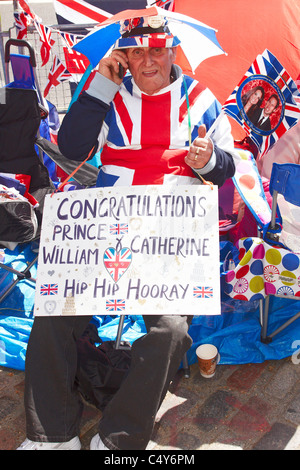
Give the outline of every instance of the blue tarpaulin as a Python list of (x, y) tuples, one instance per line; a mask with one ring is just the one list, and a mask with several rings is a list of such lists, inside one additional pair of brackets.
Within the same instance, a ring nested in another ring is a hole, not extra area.
[[(220, 357), (220, 364), (262, 363), (266, 360), (287, 358), (296, 352), (300, 336), (300, 318), (279, 334), (275, 336), (270, 344), (263, 344), (260, 340), (259, 306), (257, 302), (248, 302), (231, 299), (222, 293), (222, 314), (218, 316), (199, 315), (194, 317), (190, 329), (190, 334), (193, 339), (193, 345), (188, 352), (189, 365), (197, 361), (195, 351), (198, 345), (204, 343), (212, 343), (219, 349)], [(27, 345), (33, 321), (33, 316), (35, 285), (32, 281), (22, 279), (0, 305), (0, 365), (6, 367), (20, 370), (24, 370)], [(270, 330), (274, 330), (286, 320), (300, 310), (300, 302), (289, 299), (273, 298), (270, 303)], [(36, 254), (32, 249), (32, 244), (19, 246), (13, 251), (6, 249), (0, 250), (1, 263), (23, 270)], [(119, 317), (107, 315), (93, 317), (92, 321), (96, 324), (100, 338), (104, 341), (116, 339)], [(122, 339), (132, 343), (146, 332), (142, 316), (125, 316)], [(220, 242), (221, 266), (221, 287), (223, 280), (222, 274), (224, 263), (230, 258), (236, 259), (238, 253), (235, 247), (229, 242)], [(13, 275), (0, 268), (0, 293), (13, 281)], [(35, 265), (31, 271), (33, 277), (37, 274)]]

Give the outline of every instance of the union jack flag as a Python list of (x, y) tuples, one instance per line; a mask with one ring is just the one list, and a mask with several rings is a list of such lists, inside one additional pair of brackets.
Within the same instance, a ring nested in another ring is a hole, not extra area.
[(29, 14), (25, 12), (20, 12), (22, 13), (15, 12), (17, 13), (14, 13), (15, 22), (15, 26), (17, 30), (17, 39), (22, 39), (27, 36), (27, 28), (30, 24), (32, 20)]
[(132, 260), (132, 254), (130, 249), (124, 248), (117, 252), (115, 248), (108, 248), (104, 254), (104, 264), (109, 273), (115, 282), (117, 282), (127, 269), (130, 265)]
[(74, 50), (67, 48), (69, 47), (64, 47), (63, 49), (65, 57), (66, 66), (71, 73), (74, 74), (83, 74), (86, 70), (90, 63), (88, 59), (82, 54)]
[[(94, 0), (83, 1), (85, 0), (53, 0), (53, 2), (56, 14), (60, 23), (88, 24), (89, 23), (95, 24), (100, 23), (120, 11), (120, 7), (123, 1), (123, 0), (117, 2), (109, 0), (102, 0), (97, 2)], [(174, 10), (174, 6), (175, 0), (150, 0), (147, 3), (151, 5), (155, 3), (160, 7), (169, 10)], [(145, 0), (135, 0), (134, 5), (135, 9), (140, 9), (145, 8)], [(98, 6), (94, 5), (98, 4)]]
[[(290, 128), (296, 124), (300, 117), (300, 110), (295, 100), (295, 96), (299, 94), (296, 84), (285, 69), (271, 52), (266, 49), (263, 54), (257, 56), (255, 60), (224, 104), (222, 110), (229, 116), (235, 120), (242, 126), (246, 133), (252, 140), (257, 147), (261, 158), (276, 141)], [(242, 100), (242, 91), (252, 83), (260, 85), (278, 96), (280, 104), (280, 114), (276, 123), (272, 127), (270, 131), (262, 131), (253, 124), (244, 111), (244, 106)]]
[(18, 2), (23, 11), (30, 16), (33, 20), (37, 20), (37, 21), (41, 22), (41, 20), (30, 8), (28, 4), (25, 0), (18, 0)]
[[(191, 114), (194, 118), (191, 123), (191, 140), (197, 138), (199, 123), (203, 123), (204, 115), (207, 128), (211, 127), (219, 113), (221, 107), (211, 92), (198, 82), (185, 75), (185, 81), (180, 88), (176, 87), (171, 88), (170, 93), (166, 93), (150, 100), (143, 95), (139, 101), (135, 99), (130, 76), (124, 78), (124, 85), (115, 96), (105, 120), (113, 124), (107, 138), (104, 125), (99, 136), (99, 146), (103, 146), (101, 157), (102, 165), (98, 181), (99, 186), (124, 185), (131, 185), (150, 184), (154, 181), (158, 184), (163, 184), (165, 176), (169, 173), (172, 166), (180, 168), (176, 173), (179, 179), (183, 176), (195, 177), (190, 168), (181, 164), (189, 145), (189, 116), (185, 88), (186, 84)], [(165, 147), (170, 154), (171, 161), (165, 158), (161, 158), (161, 147)], [(174, 120), (170, 112), (173, 107), (179, 108), (179, 120)], [(110, 165), (118, 153), (119, 162), (124, 161), (124, 166)], [(154, 120), (151, 116), (154, 104), (159, 107)], [(132, 148), (139, 148), (136, 157), (132, 155)], [(217, 132), (212, 138), (217, 145)], [(149, 154), (149, 142), (154, 150)], [(155, 159), (160, 165), (150, 165)], [(134, 170), (130, 167), (134, 158)], [(140, 132), (134, 132), (138, 125)], [(126, 169), (126, 161), (131, 162)], [(218, 130), (222, 127), (224, 122), (222, 121)]]
[[(64, 19), (63, 23), (86, 24), (91, 23), (93, 24), (100, 23), (113, 15), (104, 10), (93, 5), (91, 0), (90, 4), (88, 1), (80, 0), (53, 0), (55, 11), (58, 19)], [(114, 3), (112, 2), (106, 2), (109, 8), (109, 3)]]
[(268, 50), (266, 49), (262, 55), (262, 59), (265, 60), (269, 61), (271, 63), (278, 73), (278, 80), (282, 80), (282, 84), (280, 85), (279, 83), (279, 85), (281, 89), (284, 85), (283, 81), (290, 90), (294, 97), (296, 96), (300, 96), (300, 93), (296, 84), (289, 74), (283, 67), (276, 57)]
[(54, 60), (48, 76), (48, 81), (44, 91), (44, 97), (46, 97), (52, 87), (54, 87), (58, 85), (63, 81), (72, 79), (72, 75), (70, 73), (64, 65), (59, 59), (56, 55), (54, 58)]
[(80, 41), (84, 36), (81, 36), (64, 32), (60, 32), (60, 35), (65, 43), (67, 47), (63, 47), (65, 59), (66, 66), (70, 73), (75, 74), (80, 73), (78, 74), (83, 74), (87, 68), (89, 64), (89, 60), (82, 54), (71, 49), (72, 47)]
[(193, 297), (200, 298), (212, 298), (213, 296), (213, 289), (214, 288), (210, 287), (197, 286), (193, 288)]
[(118, 300), (113, 299), (111, 300), (107, 300), (106, 303), (106, 310), (109, 311), (117, 311), (122, 312), (120, 311), (125, 311), (125, 300), (120, 299)]
[[(174, 9), (174, 0), (157, 0), (155, 3), (155, 5), (159, 7), (163, 8), (167, 10), (173, 11)], [(151, 1), (150, 4), (153, 4), (154, 2)]]
[(60, 31), (59, 33), (62, 38), (66, 44), (69, 49), (70, 47), (70, 49), (80, 40), (85, 36), (81, 36), (64, 32)]
[(51, 37), (52, 35), (52, 31), (50, 27), (45, 26), (36, 20), (34, 22), (37, 30), (40, 36), (40, 40), (42, 44), (41, 47), (40, 53), (41, 53), (42, 62), (42, 66), (43, 66), (49, 61), (51, 49), (55, 42)]
[(128, 233), (128, 224), (126, 223), (122, 223), (120, 224), (114, 224), (110, 225), (110, 234), (115, 235), (122, 235)]
[(40, 288), (40, 293), (42, 296), (49, 295), (54, 295), (58, 294), (58, 284), (42, 284)]

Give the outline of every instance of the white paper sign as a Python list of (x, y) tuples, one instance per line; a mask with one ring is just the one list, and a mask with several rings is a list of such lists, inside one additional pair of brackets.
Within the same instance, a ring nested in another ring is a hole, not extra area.
[(218, 212), (218, 188), (202, 185), (180, 186), (162, 186), (144, 186), (96, 188), (59, 193), (46, 197), (44, 210), (39, 254), (35, 306), (35, 316), (56, 315), (132, 315), (165, 314), (213, 315), (220, 314), (219, 235)]

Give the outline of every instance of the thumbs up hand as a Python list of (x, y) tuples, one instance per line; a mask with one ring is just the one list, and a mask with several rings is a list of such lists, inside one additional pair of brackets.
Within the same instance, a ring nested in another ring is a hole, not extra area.
[(206, 126), (203, 124), (199, 126), (198, 132), (198, 136), (193, 142), (190, 148), (188, 153), (185, 158), (185, 161), (187, 165), (195, 169), (199, 169), (204, 167), (210, 159), (213, 151), (213, 144), (210, 138), (206, 137)]

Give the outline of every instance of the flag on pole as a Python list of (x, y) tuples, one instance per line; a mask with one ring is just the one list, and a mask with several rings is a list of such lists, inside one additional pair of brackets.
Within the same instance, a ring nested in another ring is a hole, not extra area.
[(300, 110), (295, 100), (295, 95), (298, 94), (297, 87), (295, 83), (287, 71), (270, 51), (265, 50), (263, 54), (257, 56), (255, 60), (240, 81), (224, 104), (222, 110), (229, 116), (239, 123), (257, 147), (261, 157), (265, 154), (270, 147), (290, 128), (297, 123), (300, 116)]
[(51, 87), (55, 87), (61, 83), (61, 82), (72, 79), (72, 75), (67, 69), (64, 64), (60, 61), (58, 57), (55, 55), (53, 63), (48, 76), (48, 81), (44, 91), (44, 97), (46, 97), (50, 91)]

